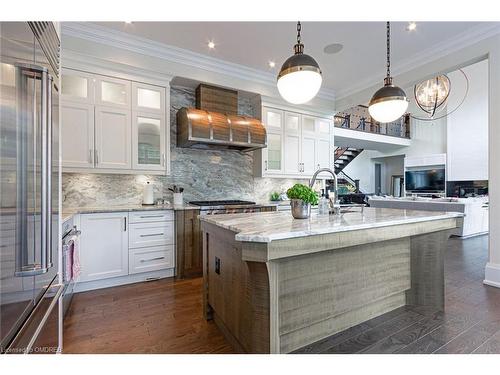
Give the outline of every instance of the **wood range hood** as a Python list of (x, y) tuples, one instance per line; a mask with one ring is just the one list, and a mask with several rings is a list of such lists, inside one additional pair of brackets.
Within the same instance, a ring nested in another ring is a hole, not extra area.
[(252, 151), (267, 146), (267, 139), (265, 127), (260, 120), (253, 118), (216, 112), (184, 107), (177, 112), (177, 146), (182, 147), (203, 148), (207, 149), (212, 148), (220, 148), (233, 149), (243, 151)]

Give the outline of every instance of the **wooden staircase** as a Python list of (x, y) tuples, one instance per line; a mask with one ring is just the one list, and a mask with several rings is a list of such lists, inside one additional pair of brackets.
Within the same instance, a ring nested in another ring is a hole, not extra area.
[(338, 147), (335, 149), (334, 162), (335, 173), (338, 174), (353, 160), (364, 150), (350, 147)]

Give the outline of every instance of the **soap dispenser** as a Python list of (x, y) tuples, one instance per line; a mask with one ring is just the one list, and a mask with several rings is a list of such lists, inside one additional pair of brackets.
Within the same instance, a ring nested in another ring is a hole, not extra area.
[(321, 196), (318, 203), (318, 215), (328, 215), (329, 213), (329, 202), (325, 195), (325, 190), (323, 189), (321, 189)]

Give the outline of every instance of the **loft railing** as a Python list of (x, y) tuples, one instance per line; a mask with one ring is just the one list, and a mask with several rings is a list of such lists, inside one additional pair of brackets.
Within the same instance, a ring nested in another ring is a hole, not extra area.
[(344, 128), (353, 130), (398, 137), (403, 138), (410, 138), (410, 114), (405, 114), (399, 119), (390, 123), (386, 123), (372, 122), (362, 117), (357, 124), (352, 123), (350, 115), (343, 116), (339, 115), (334, 115), (334, 123), (335, 127)]

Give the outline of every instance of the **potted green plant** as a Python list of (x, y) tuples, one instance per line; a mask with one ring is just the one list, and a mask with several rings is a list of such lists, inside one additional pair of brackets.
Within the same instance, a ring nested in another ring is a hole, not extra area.
[(291, 206), (292, 216), (297, 219), (306, 219), (310, 217), (311, 205), (317, 205), (318, 201), (318, 197), (316, 192), (306, 185), (300, 184), (295, 184), (294, 186), (287, 190), (287, 195), (291, 202)]

